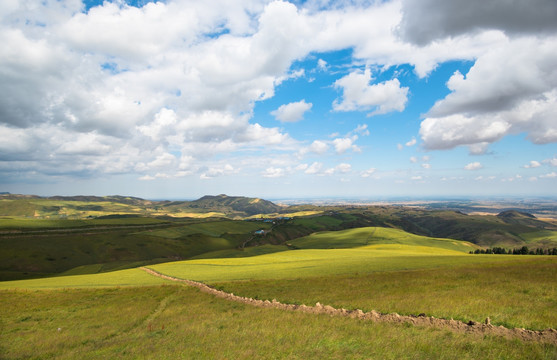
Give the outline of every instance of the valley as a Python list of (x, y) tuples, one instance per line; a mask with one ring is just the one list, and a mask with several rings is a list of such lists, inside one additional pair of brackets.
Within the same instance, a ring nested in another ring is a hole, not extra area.
[[(237, 204), (254, 204), (254, 198), (204, 197), (211, 201), (194, 217), (116, 211), (127, 205), (120, 202), (97, 205), (98, 216), (87, 213), (73, 219), (61, 217), (33, 218), (4, 212), (0, 221), (1, 260), (0, 313), (3, 323), (0, 349), (7, 359), (31, 357), (69, 359), (85, 352), (84, 358), (113, 357), (201, 358), (216, 357), (296, 358), (300, 356), (336, 358), (488, 359), (501, 357), (511, 359), (551, 359), (557, 356), (557, 283), (557, 256), (540, 255), (469, 254), (492, 246), (552, 249), (557, 244), (554, 224), (519, 211), (504, 211), (495, 216), (468, 215), (450, 210), (428, 210), (396, 206), (300, 205), (269, 207), (268, 213), (252, 214)], [(65, 200), (65, 208), (83, 206), (84, 199)], [(42, 199), (41, 207), (55, 206)]]

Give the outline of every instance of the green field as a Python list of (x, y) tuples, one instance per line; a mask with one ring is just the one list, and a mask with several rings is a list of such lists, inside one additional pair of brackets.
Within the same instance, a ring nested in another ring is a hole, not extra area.
[(0, 289), (57, 289), (80, 288), (112, 287), (133, 286), (144, 286), (168, 283), (168, 281), (148, 274), (141, 270), (136, 268), (97, 274), (74, 275), (53, 277), (48, 278), (10, 281), (0, 282)]
[(318, 249), (296, 250), (272, 253), (255, 257), (243, 258), (204, 259), (179, 262), (172, 262), (149, 266), (157, 271), (177, 277), (211, 283), (224, 280), (229, 281), (257, 279), (280, 279), (315, 276), (321, 276), (354, 273), (369, 273), (379, 271), (390, 271), (409, 270), (427, 268), (450, 267), (465, 264), (485, 264), (501, 261), (509, 261), (503, 257), (490, 257), (474, 256), (455, 251), (421, 246), (394, 244), (382, 244), (350, 249)]
[(315, 233), (311, 235), (288, 242), (299, 249), (317, 249), (352, 248), (378, 244), (398, 244), (424, 246), (466, 252), (480, 248), (476, 245), (468, 242), (449, 239), (427, 237), (416, 235), (397, 229), (378, 227), (363, 227), (361, 228)]
[(68, 359), (248, 359), (507, 359), (554, 359), (557, 354), (556, 345), (536, 343), (474, 334), (455, 333), (444, 330), (383, 323), (376, 323), (351, 319), (251, 307), (247, 305), (226, 301), (184, 286), (175, 285), (96, 289), (74, 289), (51, 291), (0, 291), (0, 316), (2, 323), (0, 330), (0, 351), (2, 359), (45, 358)]
[(56, 230), (106, 226), (133, 226), (152, 225), (168, 223), (168, 221), (155, 218), (135, 217), (107, 218), (83, 219), (33, 219), (9, 218), (5, 217), (0, 219), (0, 231), (7, 232), (17, 230), (50, 229)]
[(0, 219), (0, 280), (10, 280), (66, 274), (82, 274), (109, 271), (181, 259), (186, 259), (210, 252), (225, 250), (232, 251), (251, 239), (255, 230), (270, 228), (270, 223), (207, 219), (206, 220), (186, 219), (172, 221), (147, 218), (124, 217), (83, 220), (44, 220)]
[(529, 247), (533, 247), (537, 246), (544, 247), (544, 245), (547, 247), (553, 246), (557, 247), (557, 231), (541, 230), (539, 231), (522, 234), (521, 235), (525, 240)]
[[(216, 298), (192, 288), (152, 276), (138, 268), (105, 273), (0, 282), (0, 352), (3, 358), (162, 358), (283, 358), (480, 359), (553, 359), (557, 357), (557, 345), (399, 324), (376, 323), (352, 319), (252, 307)], [(235, 294), (260, 299), (276, 299), (282, 302), (312, 305), (318, 302), (341, 308), (416, 314), (480, 322), (489, 316), (493, 324), (539, 330), (557, 326), (557, 256), (467, 255), (475, 245), (454, 240), (412, 235), (399, 230), (368, 227), (334, 232), (321, 232), (290, 241), (287, 246), (264, 245), (240, 250), (225, 249), (199, 255), (216, 257), (157, 264), (149, 267), (167, 275), (201, 281)], [(140, 232), (136, 236), (150, 236), (161, 241), (181, 241), (192, 234), (223, 238), (260, 223), (238, 223), (228, 228), (224, 222), (196, 224), (193, 234), (180, 227)]]

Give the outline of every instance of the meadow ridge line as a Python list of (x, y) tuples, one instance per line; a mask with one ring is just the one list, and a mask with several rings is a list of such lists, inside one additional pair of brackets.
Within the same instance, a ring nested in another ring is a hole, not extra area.
[(396, 313), (383, 314), (376, 311), (364, 312), (359, 309), (354, 310), (338, 309), (328, 305), (323, 305), (318, 302), (313, 306), (286, 304), (273, 300), (261, 300), (244, 297), (218, 290), (203, 283), (191, 280), (182, 279), (163, 274), (147, 267), (140, 267), (140, 269), (150, 274), (161, 278), (186, 284), (197, 288), (206, 293), (228, 300), (259, 307), (272, 308), (316, 314), (326, 314), (332, 316), (340, 316), (376, 322), (397, 323), (403, 323), (425, 327), (435, 327), (456, 332), (500, 336), (508, 338), (557, 344), (557, 330), (550, 328), (540, 331), (517, 328), (507, 328), (503, 326), (493, 326), (488, 317), (483, 324), (473, 321), (466, 323), (458, 320), (437, 318), (423, 315), (413, 316), (400, 315)]

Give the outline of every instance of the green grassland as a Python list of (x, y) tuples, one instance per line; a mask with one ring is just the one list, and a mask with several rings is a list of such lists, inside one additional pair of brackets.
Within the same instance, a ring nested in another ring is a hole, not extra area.
[[(283, 358), (480, 359), (554, 359), (557, 355), (557, 345), (403, 325), (367, 322), (352, 319), (257, 308), (226, 301), (148, 274), (137, 268), (107, 273), (0, 282), (0, 351), (4, 358), (135, 358)], [(409, 314), (425, 313), (430, 316), (480, 321), (489, 316), (496, 325), (542, 329), (557, 326), (557, 258), (546, 256), (470, 255), (465, 252), (472, 245), (457, 245), (451, 240), (417, 236), (391, 229), (368, 228), (316, 234), (294, 241), (291, 245), (307, 249), (290, 250), (285, 246), (264, 245), (243, 250), (261, 256), (189, 260), (148, 266), (158, 271), (181, 278), (199, 280), (236, 294), (262, 299), (310, 305), (319, 302), (337, 307)], [(161, 239), (174, 240), (175, 233), (163, 233)], [(242, 253), (236, 250), (221, 250), (221, 255)], [(211, 235), (220, 234), (219, 224)]]
[(183, 220), (170, 222), (152, 218), (123, 218), (80, 220), (19, 220), (1, 219), (0, 226), (4, 230), (0, 236), (0, 280), (7, 280), (49, 276), (62, 273), (73, 274), (80, 274), (114, 270), (142, 265), (189, 258), (209, 252), (234, 249), (253, 237), (253, 232), (258, 229), (271, 227), (268, 224), (228, 220)]
[(424, 246), (467, 252), (480, 248), (476, 245), (468, 242), (449, 239), (434, 238), (415, 235), (398, 229), (375, 227), (361, 227), (363, 228), (350, 229), (339, 231), (331, 231), (315, 233), (289, 242), (292, 246), (303, 249), (351, 248), (377, 244), (399, 244)]
[(557, 248), (557, 231), (543, 230), (532, 232), (523, 234), (522, 233), (522, 237), (525, 241), (530, 247), (535, 247), (537, 245), (543, 248), (545, 244), (547, 247), (556, 246)]
[(149, 235), (163, 238), (176, 239), (195, 234), (201, 234), (213, 237), (220, 237), (226, 234), (244, 234), (253, 232), (260, 229), (267, 229), (271, 227), (271, 225), (266, 223), (259, 223), (239, 221), (222, 220), (224, 221), (215, 221), (192, 224), (187, 226), (176, 227), (158, 230), (150, 230)]
[(48, 229), (72, 229), (87, 228), (105, 226), (140, 226), (164, 224), (170, 221), (161, 219), (145, 217), (124, 217), (84, 219), (44, 219), (22, 218), (9, 218), (5, 217), (0, 219), (0, 232), (6, 232), (19, 230), (21, 231), (37, 229), (43, 230)]
[(155, 265), (153, 269), (173, 276), (206, 282), (222, 280), (269, 279), (297, 277), (299, 273), (308, 276), (332, 275), (344, 273), (359, 272), (365, 273), (388, 270), (404, 270), (428, 267), (449, 266), (454, 263), (484, 263), (492, 260), (485, 257), (471, 257), (465, 254), (478, 247), (472, 244), (448, 239), (439, 239), (414, 235), (397, 229), (379, 228), (359, 228), (346, 230), (316, 233), (309, 236), (290, 241), (287, 245), (298, 250), (284, 252), (285, 247), (266, 247), (263, 255), (247, 259), (232, 257), (230, 252), (219, 254), (213, 252), (214, 257), (184, 262), (172, 262)]
[(262, 199), (242, 197), (230, 197), (225, 195), (207, 196), (194, 201), (153, 201), (130, 197), (116, 196), (99, 197), (95, 196), (83, 196), (63, 197), (59, 196), (46, 198), (36, 196), (7, 194), (9, 195), (0, 195), (0, 216), (31, 218), (41, 218), (56, 219), (61, 218), (78, 219), (103, 216), (114, 214), (133, 214), (139, 216), (143, 216), (200, 217), (208, 213), (231, 217), (245, 217), (263, 213), (277, 213), (282, 207)]
[(109, 287), (136, 286), (144, 286), (168, 283), (168, 281), (148, 274), (137, 268), (95, 274), (89, 274), (52, 277), (48, 278), (8, 281), (0, 282), (0, 289), (53, 289)]
[(411, 270), (396, 270), (359, 273), (277, 279), (230, 281), (212, 284), (218, 288), (238, 295), (262, 299), (276, 299), (284, 303), (311, 304), (319, 302), (339, 308), (373, 310), (388, 313), (395, 312), (404, 315), (415, 315), (422, 313), (442, 318), (481, 322), (490, 316), (492, 324), (539, 330), (557, 326), (557, 260), (550, 257), (537, 258), (530, 256), (523, 257), (501, 256), (506, 258), (491, 262), (471, 264), (453, 258), (453, 264), (432, 268), (422, 268)]
[(557, 354), (557, 346), (474, 334), (454, 333), (444, 330), (383, 323), (376, 323), (351, 319), (251, 307), (216, 298), (192, 288), (176, 285), (94, 289), (74, 289), (43, 291), (24, 291), (20, 290), (0, 291), (0, 316), (2, 323), (0, 330), (0, 351), (3, 359), (41, 358), (76, 359), (120, 358), (187, 359), (348, 359), (526, 359), (553, 359)]
[(151, 213), (147, 207), (134, 204), (129, 204), (112, 201), (96, 201), (56, 200), (41, 198), (31, 198), (29, 199), (0, 199), (0, 215), (9, 216), (15, 216), (39, 218), (69, 218), (78, 219), (93, 216), (100, 216), (112, 214), (130, 214), (145, 215)]

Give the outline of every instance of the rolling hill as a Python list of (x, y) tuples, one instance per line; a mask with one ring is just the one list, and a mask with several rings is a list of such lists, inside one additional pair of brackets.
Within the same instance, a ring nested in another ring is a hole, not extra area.
[[(467, 242), (483, 247), (502, 247), (509, 249), (521, 247), (551, 249), (557, 247), (557, 233), (555, 224), (538, 219), (527, 213), (507, 210), (497, 215), (471, 215), (449, 210), (427, 210), (394, 206), (324, 206), (302, 205), (284, 207), (262, 199), (227, 195), (205, 196), (195, 201), (151, 201), (133, 197), (115, 196), (100, 197), (92, 196), (58, 197), (42, 198), (37, 196), (5, 194), (0, 196), (0, 280), (50, 276), (67, 272), (74, 274), (100, 272), (182, 259), (218, 257), (243, 257), (275, 252), (297, 247), (302, 248), (315, 233), (334, 231), (340, 241), (319, 239), (322, 247), (349, 248), (364, 240), (352, 238), (351, 228), (366, 232), (368, 228), (384, 228), (383, 242), (392, 244), (411, 235), (432, 239), (446, 238), (444, 245), (457, 244), (461, 247)], [(265, 230), (264, 234), (255, 236), (255, 230)]]
[(157, 201), (147, 200), (135, 197), (121, 196), (64, 196), (42, 197), (31, 195), (3, 194), (0, 198), (0, 216), (11, 217), (78, 219), (110, 215), (121, 214), (144, 216), (198, 217), (204, 214), (227, 217), (246, 217), (258, 214), (266, 214), (279, 212), (282, 207), (264, 199), (236, 196), (228, 196), (223, 194), (215, 196), (208, 195), (193, 201)]

